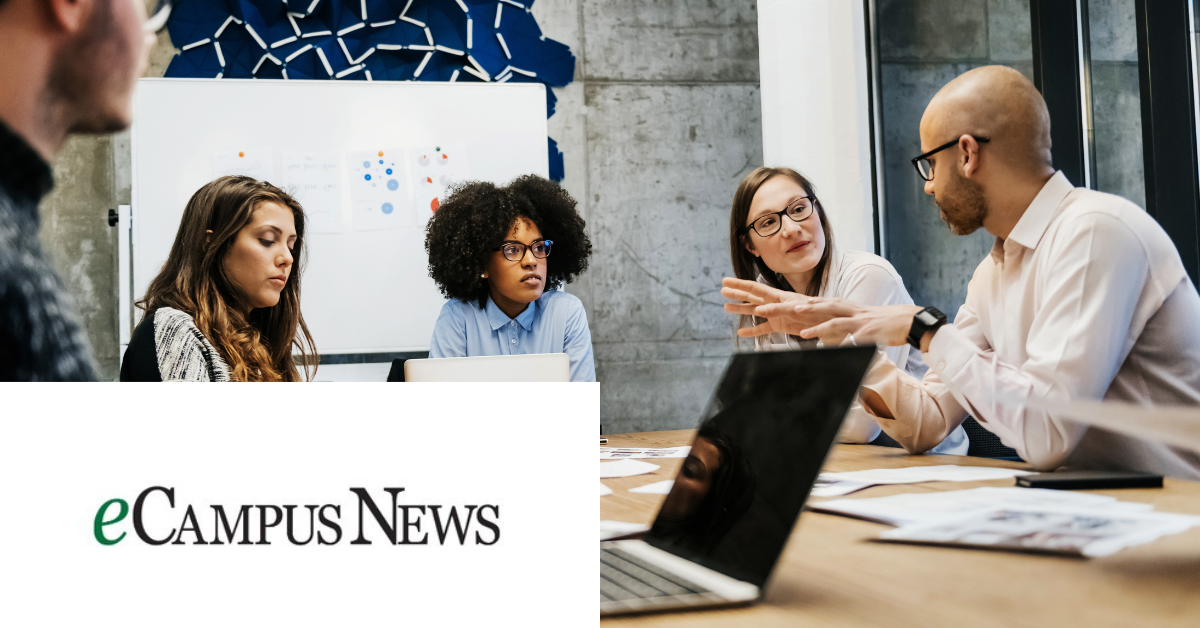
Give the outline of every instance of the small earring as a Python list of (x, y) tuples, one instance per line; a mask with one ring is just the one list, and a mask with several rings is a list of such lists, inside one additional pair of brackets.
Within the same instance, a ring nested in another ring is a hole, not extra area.
[(481, 273), (481, 278), (482, 278), (486, 279), (488, 274), (484, 273), (482, 275)]

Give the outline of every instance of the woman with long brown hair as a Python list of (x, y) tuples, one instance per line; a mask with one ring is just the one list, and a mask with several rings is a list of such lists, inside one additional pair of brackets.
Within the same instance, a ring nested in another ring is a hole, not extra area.
[(304, 379), (312, 380), (317, 360), (315, 346), (300, 311), (300, 285), (305, 224), (304, 210), (294, 198), (271, 184), (243, 176), (225, 176), (203, 186), (190, 198), (166, 264), (136, 305), (145, 311), (141, 322), (135, 330), (123, 361), (120, 381), (301, 381), (294, 352), (304, 367)]
[[(737, 278), (762, 283), (783, 292), (814, 297), (838, 297), (864, 305), (889, 305), (913, 303), (899, 275), (888, 261), (872, 253), (835, 249), (832, 227), (811, 181), (793, 169), (759, 167), (746, 176), (735, 193), (730, 218), (730, 249), (733, 268)], [(882, 429), (857, 402), (849, 412), (840, 437), (841, 442), (866, 443), (878, 438)], [(885, 348), (886, 358), (919, 379), (927, 369), (918, 352), (906, 346)], [(818, 342), (778, 333), (755, 337), (755, 350), (783, 350), (815, 346)], [(938, 453), (966, 454), (968, 442), (965, 432), (960, 427), (931, 451)], [(757, 325), (763, 322), (744, 315), (739, 327)]]

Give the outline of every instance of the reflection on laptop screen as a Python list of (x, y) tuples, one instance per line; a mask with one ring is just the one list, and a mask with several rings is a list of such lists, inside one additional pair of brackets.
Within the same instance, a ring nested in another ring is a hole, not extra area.
[(873, 346), (738, 355), (732, 359), (672, 488), (646, 540), (653, 545), (740, 580), (763, 586), (783, 549), (874, 353)]

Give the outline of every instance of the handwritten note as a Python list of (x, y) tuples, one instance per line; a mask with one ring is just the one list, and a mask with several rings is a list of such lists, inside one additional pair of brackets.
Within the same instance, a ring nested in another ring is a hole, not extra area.
[(266, 148), (250, 148), (242, 147), (212, 152), (212, 175), (214, 179), (224, 176), (235, 175), (243, 175), (252, 177), (260, 181), (268, 181), (274, 183), (275, 176), (273, 154), (273, 150)]
[(299, 152), (285, 151), (282, 156), (283, 178), (282, 187), (294, 196), (304, 208), (308, 221), (308, 231), (314, 233), (336, 233), (342, 231), (341, 185), (341, 168), (339, 154), (330, 152)]

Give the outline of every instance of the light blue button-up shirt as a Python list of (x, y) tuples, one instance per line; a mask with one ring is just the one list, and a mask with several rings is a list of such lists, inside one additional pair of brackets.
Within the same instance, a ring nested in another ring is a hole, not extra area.
[(486, 356), (553, 353), (566, 353), (569, 357), (571, 382), (596, 382), (590, 331), (582, 302), (571, 294), (555, 290), (548, 290), (514, 319), (510, 319), (489, 297), (485, 308), (481, 309), (477, 303), (450, 299), (444, 306), (437, 320), (431, 341), (429, 358)]

